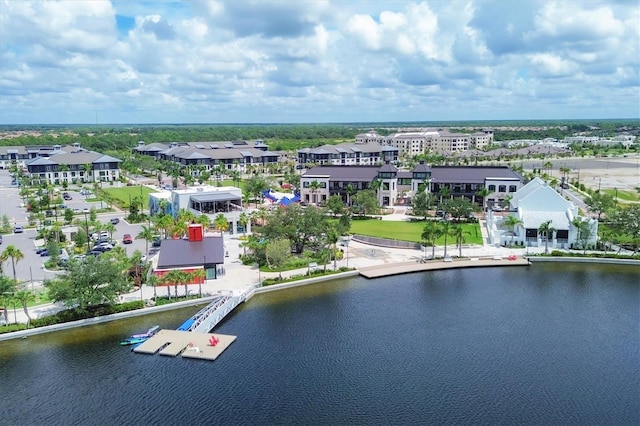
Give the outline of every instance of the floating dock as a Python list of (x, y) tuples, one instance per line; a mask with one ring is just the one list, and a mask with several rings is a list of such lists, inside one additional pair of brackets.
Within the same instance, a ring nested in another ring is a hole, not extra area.
[(477, 267), (514, 266), (525, 266), (530, 265), (530, 261), (526, 258), (513, 256), (509, 257), (505, 257), (495, 256), (496, 257), (460, 258), (452, 258), (421, 261), (397, 263), (391, 264), (383, 264), (374, 266), (359, 268), (358, 272), (363, 276), (367, 278), (376, 278), (400, 274), (434, 270)]
[[(152, 355), (158, 353), (161, 355), (177, 357), (180, 353), (183, 358), (191, 358), (209, 360), (214, 360), (235, 341), (236, 336), (217, 334), (175, 330), (165, 330), (163, 329), (147, 340), (133, 349), (133, 352)], [(212, 337), (218, 340), (214, 347), (209, 343)]]

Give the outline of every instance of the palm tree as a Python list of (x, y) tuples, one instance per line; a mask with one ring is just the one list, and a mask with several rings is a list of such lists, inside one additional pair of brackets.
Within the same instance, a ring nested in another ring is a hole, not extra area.
[(486, 186), (484, 186), (479, 190), (477, 191), (475, 195), (482, 198), (482, 202), (483, 212), (487, 211), (486, 210), (486, 197), (492, 193), (488, 190)]
[(441, 235), (445, 236), (444, 237), (444, 256), (446, 259), (447, 255), (447, 238), (450, 234), (452, 224), (447, 220), (445, 220), (441, 222), (440, 221), (439, 226), (441, 231)]
[(215, 230), (220, 232), (222, 236), (229, 228), (229, 226), (228, 219), (221, 213), (219, 213), (215, 218), (213, 223), (214, 227)]
[(201, 224), (204, 230), (207, 230), (210, 226), (210, 217), (206, 214), (202, 214), (196, 219), (196, 223)]
[(116, 228), (114, 224), (110, 222), (109, 222), (104, 225), (103, 226), (104, 231), (108, 232), (110, 236), (110, 239), (114, 240), (113, 239), (113, 234), (116, 230)]
[(320, 187), (320, 183), (316, 180), (312, 180), (314, 181), (310, 182), (309, 187), (311, 191), (312, 195), (312, 202), (313, 204), (317, 204), (316, 192), (317, 192)]
[(151, 226), (143, 225), (142, 224), (141, 230), (137, 236), (134, 238), (139, 239), (144, 239), (146, 243), (146, 255), (150, 254), (149, 253), (149, 241), (153, 240), (154, 236), (154, 232)]
[(202, 285), (201, 280), (205, 279), (206, 277), (206, 273), (204, 269), (197, 269), (199, 270), (191, 271), (190, 276), (192, 281), (197, 281), (199, 285), (199, 297), (202, 297)]
[(504, 218), (503, 225), (509, 229), (512, 235), (511, 236), (511, 245), (513, 245), (513, 242), (515, 234), (515, 230), (518, 226), (523, 224), (523, 221), (517, 217), (513, 215), (509, 215), (505, 219)]
[(425, 226), (421, 235), (422, 242), (424, 243), (425, 247), (429, 245), (432, 246), (432, 258), (436, 257), (435, 256), (435, 243), (438, 238), (442, 235), (442, 230), (436, 222), (430, 220), (426, 222)]
[(552, 221), (550, 220), (541, 224), (539, 228), (538, 227), (538, 232), (540, 235), (544, 235), (545, 241), (545, 254), (548, 254), (548, 244), (549, 234), (553, 234), (554, 233), (556, 229), (550, 226)]
[(461, 225), (456, 225), (452, 227), (451, 232), (451, 236), (454, 237), (457, 246), (459, 250), (459, 257), (462, 257), (462, 244), (464, 244), (465, 240), (465, 234), (469, 234), (469, 232), (464, 230)]
[(92, 165), (88, 163), (84, 165), (84, 172), (85, 182), (90, 182), (91, 180)]
[(345, 191), (348, 197), (347, 202), (348, 205), (351, 206), (351, 198), (357, 193), (357, 189), (356, 186), (351, 183), (348, 183), (345, 188)]
[(9, 245), (0, 255), (0, 261), (4, 262), (9, 259), (11, 259), (14, 282), (14, 286), (16, 282), (17, 284), (16, 267), (17, 263), (24, 258), (24, 254), (17, 248), (13, 245)]
[(248, 222), (249, 224), (250, 219), (246, 212), (242, 212), (239, 216), (238, 222), (243, 226), (243, 234), (246, 235), (247, 227)]
[(377, 178), (371, 182), (370, 188), (374, 190), (378, 204), (379, 206), (381, 202), (380, 191), (382, 187), (383, 182), (381, 179)]

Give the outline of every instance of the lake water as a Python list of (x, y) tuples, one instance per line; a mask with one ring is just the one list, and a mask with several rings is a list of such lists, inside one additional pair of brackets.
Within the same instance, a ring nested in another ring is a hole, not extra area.
[(640, 420), (640, 327), (640, 271), (638, 267), (573, 264), (539, 264), (523, 267), (437, 271), (370, 280), (351, 278), (259, 295), (239, 308), (214, 331), (239, 337), (215, 362), (135, 354), (117, 344), (122, 338), (156, 324), (175, 329), (198, 308), (193, 308), (0, 343), (0, 424), (38, 425), (171, 424), (471, 424), (638, 424)]

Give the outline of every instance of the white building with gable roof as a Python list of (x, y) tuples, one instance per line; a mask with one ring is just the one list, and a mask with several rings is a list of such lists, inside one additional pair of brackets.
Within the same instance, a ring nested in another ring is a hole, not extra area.
[[(587, 240), (587, 246), (594, 246), (597, 241), (598, 221), (592, 218), (580, 216), (577, 206), (566, 199), (541, 179), (536, 177), (520, 189), (514, 193), (510, 202), (510, 215), (515, 217), (522, 222), (511, 230), (505, 226), (506, 216), (502, 217), (495, 216), (493, 212), (489, 212), (487, 219), (490, 243), (508, 245), (512, 243), (534, 247), (545, 247), (545, 236), (540, 234), (538, 230), (544, 222), (550, 221), (550, 227), (555, 229), (549, 237), (548, 245), (549, 249), (559, 248), (566, 249), (571, 248), (582, 249), (582, 240)], [(589, 238), (581, 239), (578, 222), (589, 228)]]

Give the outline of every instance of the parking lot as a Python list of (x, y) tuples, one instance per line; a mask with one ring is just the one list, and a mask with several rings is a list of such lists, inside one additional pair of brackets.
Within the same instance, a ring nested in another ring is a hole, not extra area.
[[(19, 194), (19, 188), (11, 184), (12, 180), (7, 170), (0, 170), (0, 216), (7, 215), (12, 226), (18, 225), (23, 227), (23, 233), (12, 233), (3, 235), (0, 251), (4, 250), (8, 245), (13, 245), (24, 254), (24, 258), (16, 263), (16, 275), (19, 281), (24, 282), (35, 281), (37, 282), (52, 278), (59, 272), (47, 271), (42, 264), (48, 259), (36, 253), (36, 247), (44, 242), (36, 240), (37, 229), (28, 227), (28, 213)], [(115, 225), (116, 231), (112, 234), (115, 241), (123, 247), (128, 255), (132, 255), (136, 249), (145, 254), (146, 244), (145, 240), (134, 238), (141, 232), (141, 224), (128, 224), (124, 218), (127, 212), (118, 212), (102, 213), (98, 214), (98, 219), (105, 224), (115, 217), (120, 221)], [(71, 200), (65, 200), (66, 208), (72, 209), (75, 214), (75, 218), (80, 219), (80, 226), (88, 216), (89, 208), (94, 207), (98, 209), (106, 206), (100, 202), (86, 202), (87, 197), (80, 194), (78, 189), (68, 189)], [(49, 219), (63, 221), (64, 209), (58, 209)], [(10, 259), (2, 265), (5, 275), (13, 275)], [(129, 244), (121, 244), (125, 234), (130, 234), (133, 241)], [(75, 225), (63, 226), (63, 232), (68, 233), (76, 229)], [(153, 254), (158, 249), (152, 250), (150, 241), (149, 246), (150, 253)], [(80, 254), (85, 254), (87, 250), (84, 246)], [(70, 251), (69, 256), (76, 254)], [(82, 213), (86, 208), (87, 214)]]

